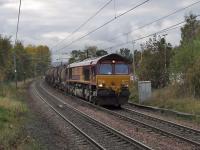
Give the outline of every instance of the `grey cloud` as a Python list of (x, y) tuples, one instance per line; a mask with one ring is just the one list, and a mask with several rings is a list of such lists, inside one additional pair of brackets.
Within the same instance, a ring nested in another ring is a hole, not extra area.
[[(78, 0), (74, 1), (70, 0), (47, 0), (43, 1), (39, 0), (28, 0), (24, 1), (22, 0), (22, 10), (19, 34), (19, 38), (26, 44), (40, 44), (55, 45), (62, 38), (74, 31), (77, 27), (93, 14), (109, 0)], [(82, 49), (86, 45), (97, 45), (101, 48), (111, 46), (126, 41), (126, 37), (121, 37), (113, 41), (111, 40), (122, 33), (130, 31), (149, 22), (167, 14), (177, 9), (179, 9), (196, 1), (180, 0), (170, 0), (166, 1), (152, 0), (151, 1), (113, 22), (103, 28), (80, 41), (63, 50), (64, 52), (69, 51), (72, 49)], [(96, 28), (114, 17), (115, 13), (118, 15), (124, 11), (129, 9), (137, 3), (143, 0), (132, 1), (134, 0), (116, 0), (116, 12), (114, 12), (114, 7), (113, 2), (108, 6), (98, 15), (77, 33), (75, 34), (58, 47), (62, 47), (73, 40)], [(10, 35), (13, 36), (16, 30), (17, 8), (18, 0), (0, 0), (0, 34)], [(169, 24), (174, 24), (184, 19), (184, 15), (191, 11), (197, 14), (200, 14), (199, 8), (200, 4), (190, 9), (165, 19), (165, 21), (159, 22), (133, 33), (129, 37), (129, 39), (134, 39), (146, 34), (159, 30)], [(171, 43), (178, 45), (180, 38), (180, 32), (170, 32), (167, 38)], [(14, 5), (11, 7), (4, 7), (9, 5)], [(54, 50), (55, 54), (59, 51)], [(139, 45), (140, 41), (136, 44)]]

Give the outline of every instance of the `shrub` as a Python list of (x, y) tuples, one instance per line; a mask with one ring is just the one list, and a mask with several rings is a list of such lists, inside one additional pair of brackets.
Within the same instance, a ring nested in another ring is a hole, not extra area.
[(189, 68), (186, 74), (186, 86), (187, 86), (189, 91), (192, 95), (196, 97), (200, 97), (200, 57), (198, 57), (198, 58), (194, 64), (194, 65), (190, 67), (192, 68)]

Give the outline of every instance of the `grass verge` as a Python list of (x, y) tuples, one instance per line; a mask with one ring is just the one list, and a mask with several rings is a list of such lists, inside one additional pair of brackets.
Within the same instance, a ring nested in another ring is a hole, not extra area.
[(38, 144), (34, 139), (27, 135), (26, 131), (24, 128), (26, 121), (28, 120), (29, 112), (28, 108), (25, 102), (25, 100), (27, 97), (27, 88), (28, 84), (22, 85), (24, 84), (20, 84), (20, 85), (16, 91), (14, 84), (10, 84), (6, 83), (8, 84), (1, 84), (0, 89), (0, 134), (0, 149), (40, 149)]
[[(186, 94), (181, 94), (177, 87), (173, 86), (169, 86), (162, 89), (158, 89), (153, 91), (151, 98), (145, 102), (142, 103), (143, 105), (150, 106), (158, 107), (181, 112), (185, 113), (189, 113), (195, 115), (200, 115), (200, 99), (188, 96), (184, 95)], [(133, 93), (138, 93), (138, 89), (133, 86), (132, 88), (131, 86), (131, 95), (137, 95), (135, 96), (130, 97), (130, 101), (134, 102), (135, 103), (139, 103), (138, 96), (139, 95)], [(198, 117), (196, 117), (192, 119), (194, 121), (200, 123), (200, 118)], [(191, 118), (184, 118), (182, 119), (187, 119), (191, 120)]]
[(150, 100), (145, 102), (144, 104), (148, 105), (155, 106), (162, 108), (171, 109), (178, 111), (192, 114), (196, 115), (200, 115), (200, 99), (195, 98), (187, 96), (178, 96), (176, 95), (176, 91), (174, 88), (170, 87), (168, 87), (154, 91)]

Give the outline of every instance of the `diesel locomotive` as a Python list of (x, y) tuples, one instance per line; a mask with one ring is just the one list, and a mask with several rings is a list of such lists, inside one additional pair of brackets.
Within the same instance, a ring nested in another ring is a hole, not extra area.
[(50, 68), (46, 73), (45, 79), (48, 83), (54, 87), (64, 91), (75, 96), (83, 98), (92, 103), (99, 105), (106, 105), (119, 106), (124, 104), (128, 102), (128, 99), (130, 94), (129, 90), (130, 82), (130, 62), (125, 58), (118, 54), (107, 54), (109, 55), (102, 56), (97, 58), (87, 59), (80, 62), (76, 62), (68, 65), (63, 65), (56, 67)]

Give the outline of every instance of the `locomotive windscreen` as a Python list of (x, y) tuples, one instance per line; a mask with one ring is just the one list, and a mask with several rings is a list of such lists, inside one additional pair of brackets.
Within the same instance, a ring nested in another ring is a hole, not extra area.
[(129, 74), (129, 65), (127, 64), (121, 63), (117, 64), (119, 63), (114, 64), (106, 63), (102, 63), (104, 64), (100, 64), (99, 74), (105, 75), (118, 74)]
[(101, 64), (100, 67), (100, 72), (99, 70), (100, 74), (108, 74), (106, 75), (112, 74), (112, 64)]
[(128, 74), (129, 72), (129, 68), (127, 64), (115, 64), (115, 74)]

